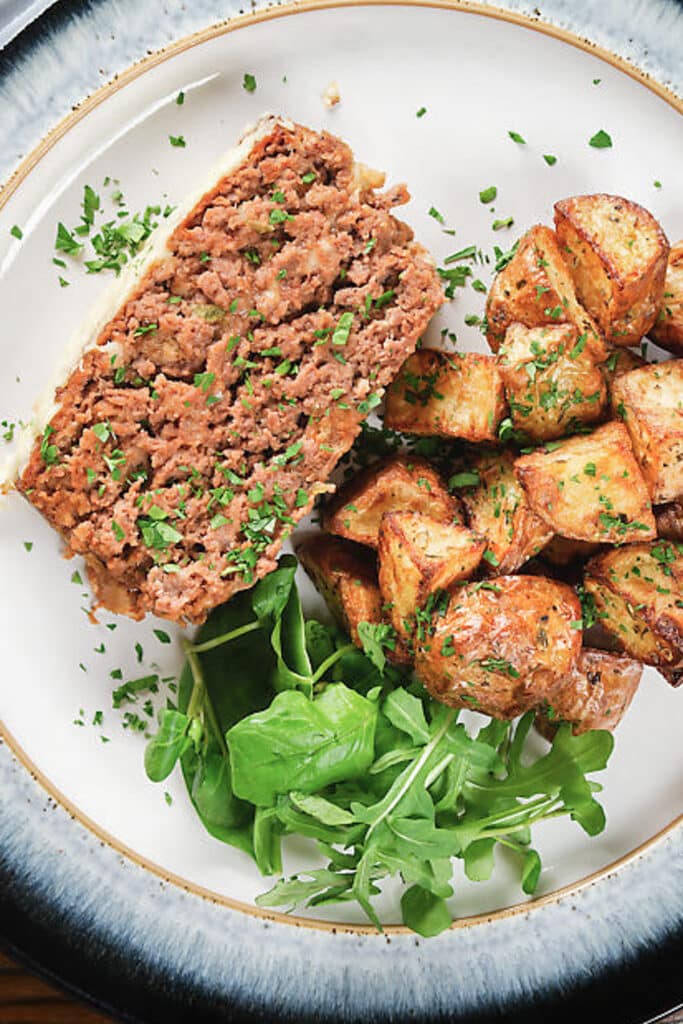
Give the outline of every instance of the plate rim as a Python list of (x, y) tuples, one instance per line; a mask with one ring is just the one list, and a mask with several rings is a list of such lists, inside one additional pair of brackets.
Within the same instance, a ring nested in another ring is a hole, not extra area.
[[(290, 0), (224, 19), (188, 34), (140, 58), (89, 94), (53, 126), (19, 163), (0, 186), (0, 211), (42, 159), (73, 127), (111, 96), (155, 67), (195, 47), (243, 28), (299, 14), (335, 9), (373, 7), (401, 7), (444, 10), (481, 16), (519, 26), (558, 40), (606, 61), (662, 99), (683, 116), (683, 98), (626, 58), (563, 27), (519, 11), (469, 0)], [(316, 931), (362, 935), (377, 935), (374, 925), (321, 920), (264, 909), (204, 887), (167, 870), (122, 842), (81, 810), (43, 773), (0, 719), (0, 740), (42, 789), (93, 836), (135, 864), (164, 881), (204, 900), (253, 917)], [(455, 918), (449, 930), (457, 930), (529, 913), (576, 893), (615, 873), (656, 847), (683, 824), (683, 812), (657, 832), (617, 859), (581, 878), (542, 896), (510, 905), (495, 911)], [(386, 936), (411, 933), (404, 925), (388, 924), (382, 927)]]

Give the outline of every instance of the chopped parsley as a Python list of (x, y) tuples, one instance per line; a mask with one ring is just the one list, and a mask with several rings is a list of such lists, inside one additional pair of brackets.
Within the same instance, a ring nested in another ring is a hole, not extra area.
[(349, 337), (353, 322), (353, 313), (349, 311), (342, 313), (334, 330), (331, 341), (333, 345), (342, 346), (346, 345)]
[(245, 73), (243, 79), (243, 89), (249, 93), (255, 92), (257, 84), (256, 79), (254, 75), (250, 73)]
[(416, 117), (418, 118), (422, 118), (426, 113), (427, 112), (427, 108), (423, 106), (418, 109), (416, 113)]
[(526, 145), (526, 141), (520, 134), (513, 130), (509, 130), (508, 133), (509, 138), (516, 143), (522, 145)]
[(613, 144), (610, 135), (602, 129), (601, 129), (590, 138), (589, 143), (590, 146), (598, 149), (611, 148)]
[(169, 141), (172, 147), (181, 148), (186, 148), (186, 141), (183, 135), (179, 135), (177, 136), (169, 135)]
[(432, 205), (428, 211), (428, 215), (436, 220), (441, 224), (445, 224), (445, 219), (441, 213)]
[(178, 106), (182, 106), (184, 104), (185, 96), (184, 92), (181, 90), (178, 94), (175, 101)]
[(479, 199), (482, 204), (487, 204), (493, 202), (497, 196), (497, 186), (491, 186), (484, 189), (479, 192)]
[(13, 225), (10, 230), (10, 234), (16, 239), (21, 240), (23, 239), (23, 233), (21, 229), (18, 225)]
[(553, 155), (549, 154), (544, 154), (543, 159), (548, 166), (554, 166), (557, 162), (557, 157)]

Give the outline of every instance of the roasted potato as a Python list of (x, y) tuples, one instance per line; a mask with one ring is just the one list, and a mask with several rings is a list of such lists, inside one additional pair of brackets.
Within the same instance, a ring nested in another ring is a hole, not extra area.
[(655, 522), (646, 485), (632, 451), (628, 432), (622, 423), (611, 422), (586, 435), (573, 437), (548, 449), (541, 448), (516, 460), (515, 472), (524, 489), (531, 509), (544, 519), (557, 534), (574, 540), (617, 543), (651, 539), (656, 536)]
[(323, 515), (323, 528), (333, 534), (376, 548), (378, 543), (380, 521), (385, 512), (407, 510), (424, 513), (443, 523), (457, 524), (463, 520), (459, 501), (449, 493), (439, 475), (426, 460), (407, 456), (396, 456), (376, 462), (344, 484), (329, 502)]
[(577, 659), (581, 644), (581, 630), (574, 627), (581, 616), (580, 603), (573, 590), (564, 584), (537, 576), (504, 576), (483, 583), (470, 583), (454, 590), (446, 610), (435, 615), (428, 630), (416, 639), (415, 674), (435, 698), (449, 705), (479, 710), (496, 718), (512, 718), (545, 700), (552, 702), (555, 693)]
[(415, 611), (422, 607), (430, 594), (470, 577), (479, 565), (487, 543), (464, 527), (441, 523), (424, 514), (412, 512), (390, 512), (383, 515), (380, 526), (378, 550), (379, 562), (378, 574), (380, 590), (391, 621), (399, 635), (409, 639), (413, 631)]
[(642, 674), (642, 664), (627, 657), (596, 649), (582, 648), (576, 663), (549, 703), (544, 703), (537, 713), (536, 722), (537, 728), (547, 738), (551, 740), (559, 722), (570, 722), (575, 735), (594, 729), (606, 729), (611, 731), (618, 725), (636, 693)]
[(664, 363), (653, 363), (623, 375), (613, 384), (612, 403), (615, 411), (623, 420), (629, 432), (634, 452), (654, 503), (664, 503), (683, 495), (683, 360), (672, 360)]
[(555, 222), (557, 237), (574, 282), (578, 299), (597, 323), (609, 343), (625, 347), (638, 343), (654, 324), (663, 299), (669, 244), (661, 227), (649, 212), (637, 204), (622, 197), (604, 194), (573, 196), (555, 203)]
[(386, 427), (415, 434), (453, 438), (461, 438), (474, 443), (496, 440), (498, 425), (507, 413), (501, 376), (495, 361), (492, 357), (475, 353), (446, 353), (435, 350), (422, 349), (410, 356), (387, 391), (385, 404), (384, 423)]
[(461, 496), (470, 527), (476, 535), (487, 538), (487, 550), (482, 564), (490, 574), (507, 574), (516, 571), (522, 564), (540, 552), (552, 537), (553, 532), (544, 519), (535, 514), (529, 506), (523, 489), (517, 480), (514, 471), (515, 455), (510, 451), (502, 450), (482, 452), (468, 467), (479, 481), (476, 486), (463, 488)]
[(535, 225), (520, 240), (514, 257), (496, 276), (489, 291), (486, 309), (488, 343), (493, 351), (497, 352), (510, 325), (517, 322), (529, 327), (572, 323), (577, 329), (579, 337), (585, 336), (585, 348), (599, 362), (609, 354), (595, 322), (577, 301), (574, 284), (563, 258), (557, 238), (551, 229), (542, 225)]
[(663, 348), (677, 355), (683, 355), (683, 240), (675, 244), (670, 250), (665, 280), (663, 300), (653, 327), (649, 330), (649, 337)]
[(606, 384), (598, 364), (586, 347), (586, 333), (580, 336), (577, 326), (570, 324), (528, 328), (515, 322), (509, 326), (497, 357), (514, 426), (534, 441), (553, 440), (573, 431), (578, 427), (601, 419), (607, 400)]
[[(306, 539), (297, 549), (297, 556), (317, 589), (323, 597), (339, 626), (347, 632), (356, 646), (363, 648), (358, 632), (358, 624), (365, 621), (374, 624), (386, 621), (377, 577), (375, 557), (368, 549), (338, 538), (323, 534), (316, 534)], [(393, 649), (388, 649), (386, 653), (389, 660), (398, 664), (411, 664), (411, 656), (398, 638)]]
[(613, 635), (628, 655), (644, 663), (667, 668), (683, 664), (683, 555), (678, 545), (661, 540), (650, 544), (630, 544), (604, 552), (591, 560), (586, 567), (584, 582), (586, 592), (593, 596), (602, 627)]
[(659, 537), (678, 542), (683, 542), (683, 502), (672, 502), (654, 509), (656, 523), (657, 533)]
[(605, 378), (608, 394), (611, 399), (615, 382), (622, 376), (630, 371), (647, 365), (646, 361), (630, 349), (626, 348), (615, 348), (601, 365), (601, 368)]

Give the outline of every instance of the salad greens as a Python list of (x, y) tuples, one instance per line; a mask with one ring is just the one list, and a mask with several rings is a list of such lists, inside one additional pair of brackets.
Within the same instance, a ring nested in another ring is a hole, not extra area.
[(458, 720), (458, 712), (432, 700), (418, 682), (402, 674), (385, 660), (392, 639), (373, 626), (360, 630), (364, 651), (358, 650), (337, 628), (304, 618), (295, 582), (296, 559), (283, 555), (275, 572), (212, 613), (193, 644), (185, 643), (187, 659), (178, 691), (178, 707), (168, 706), (161, 712), (158, 731), (145, 750), (145, 767), (150, 780), (163, 781), (179, 761), (196, 812), (211, 835), (252, 855), (264, 876), (282, 874), (281, 839), (289, 833), (313, 839), (328, 861), (327, 867), (279, 881), (256, 901), (260, 906), (291, 908), (355, 900), (381, 931), (373, 901), (385, 876), (399, 875), (406, 887), (401, 900), (403, 922), (423, 936), (435, 935), (451, 924), (453, 858), (461, 858), (467, 878), (482, 882), (492, 875), (496, 847), (506, 848), (517, 861), (522, 891), (534, 893), (541, 871), (541, 858), (531, 845), (531, 826), (539, 821), (567, 815), (592, 836), (604, 829), (605, 815), (594, 794), (602, 788), (585, 776), (606, 767), (613, 745), (612, 734), (599, 730), (574, 737), (568, 725), (559, 727), (550, 751), (529, 764), (525, 746), (534, 712), (514, 723), (492, 720), (473, 737)]

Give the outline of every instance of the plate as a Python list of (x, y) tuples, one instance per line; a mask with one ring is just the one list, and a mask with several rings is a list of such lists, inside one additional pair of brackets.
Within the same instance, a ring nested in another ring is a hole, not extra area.
[[(173, 633), (164, 622), (129, 623), (103, 613), (94, 625), (81, 565), (60, 559), (57, 538), (26, 504), (11, 496), (2, 508), (0, 617), (6, 637), (1, 762), (3, 811), (0, 844), (8, 938), (112, 1007), (155, 1020), (168, 997), (195, 1002), (209, 1020), (223, 1001), (237, 1012), (352, 1019), (359, 1015), (458, 1019), (496, 1005), (531, 1013), (565, 985), (580, 999), (590, 976), (644, 965), (655, 943), (662, 944), (661, 968), (680, 933), (683, 904), (670, 896), (683, 870), (683, 840), (675, 822), (681, 811), (681, 697), (649, 672), (624, 723), (606, 779), (607, 831), (592, 841), (569, 824), (547, 826), (537, 837), (545, 867), (539, 899), (524, 903), (503, 862), (487, 887), (458, 881), (455, 903), (460, 919), (453, 931), (427, 944), (392, 926), (380, 937), (353, 911), (328, 908), (315, 917), (289, 918), (256, 910), (251, 901), (265, 886), (248, 858), (211, 840), (196, 820), (178, 778), (161, 788), (146, 782), (141, 765), (145, 711), (141, 706), (110, 707), (116, 681), (153, 673), (169, 681), (178, 674), (178, 644), (161, 642), (154, 629)], [(4, 313), (0, 410), (9, 423), (26, 419), (69, 337), (108, 284), (104, 276), (52, 265), (55, 224), (78, 222), (84, 185), (92, 185), (113, 212), (120, 189), (131, 212), (178, 201), (249, 123), (268, 109), (347, 138), (359, 158), (386, 171), (390, 183), (407, 180), (413, 199), (402, 214), (439, 259), (466, 245), (507, 248), (532, 223), (551, 220), (554, 199), (584, 191), (619, 192), (644, 204), (661, 220), (673, 240), (683, 235), (683, 215), (676, 189), (683, 153), (679, 100), (588, 45), (515, 16), (447, 4), (356, 4), (275, 10), (205, 31), (150, 58), (93, 96), (29, 157), (3, 194), (0, 212), (0, 299)], [(485, 350), (479, 332), (464, 319), (482, 312), (482, 296), (468, 289), (438, 315), (427, 338), (435, 341), (443, 328), (457, 332), (460, 348)], [(671, 1004), (679, 995), (669, 978), (645, 1003), (628, 999), (620, 1022)], [(286, 851), (286, 873), (314, 863), (309, 850), (293, 841)], [(342, 102), (330, 111), (321, 98), (332, 79), (338, 81)], [(381, 907), (384, 921), (397, 921), (396, 894), (389, 889)], [(597, 150), (588, 141), (599, 129), (611, 134), (613, 148)], [(478, 200), (479, 191), (497, 185), (495, 213)], [(245, 72), (256, 76), (255, 92), (242, 88)], [(515, 223), (494, 232), (491, 223), (511, 217)], [(144, 973), (155, 979), (140, 1000)], [(58, 936), (62, 954), (44, 950)], [(70, 943), (78, 951), (73, 961), (63, 953)]]

